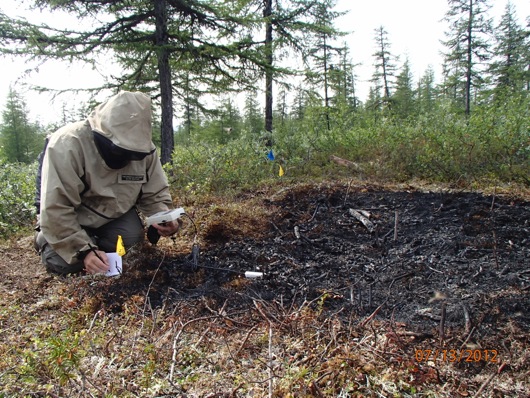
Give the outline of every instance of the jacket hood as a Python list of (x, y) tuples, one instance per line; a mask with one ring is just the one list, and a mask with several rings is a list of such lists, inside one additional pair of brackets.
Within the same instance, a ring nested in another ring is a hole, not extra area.
[(126, 150), (149, 153), (156, 148), (152, 141), (151, 106), (151, 100), (146, 94), (139, 92), (134, 92), (122, 91), (117, 94), (95, 108), (88, 118), (90, 124), (92, 129), (110, 140), (116, 145)]

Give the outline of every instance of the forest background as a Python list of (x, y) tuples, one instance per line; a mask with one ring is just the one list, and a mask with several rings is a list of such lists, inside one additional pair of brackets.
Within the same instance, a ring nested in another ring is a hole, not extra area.
[(123, 89), (145, 91), (153, 97), (155, 120), (154, 136), (173, 188), (179, 197), (213, 193), (220, 194), (278, 182), (338, 178), (351, 175), (374, 181), (410, 181), (414, 179), (447, 183), (466, 188), (500, 184), (529, 186), (530, 122), (530, 74), (529, 17), (522, 25), (513, 4), (507, 1), (503, 15), (496, 22), (490, 17), (490, 0), (448, 0), (444, 18), (450, 28), (442, 40), (445, 48), (440, 77), (430, 67), (416, 81), (409, 61), (392, 52), (391, 37), (383, 25), (374, 29), (373, 73), (367, 98), (359, 98), (355, 57), (343, 41), (345, 33), (335, 26), (340, 15), (334, 0), (273, 0), (191, 1), (167, 0), (122, 2), (39, 0), (30, 2), (38, 10), (67, 13), (80, 20), (79, 30), (56, 27), (51, 23), (37, 24), (0, 14), (0, 50), (5, 57), (25, 57), (42, 63), (59, 59), (96, 66), (104, 58), (114, 65), (101, 86), (89, 89), (93, 99), (64, 110), (61, 120), (46, 126), (30, 119), (25, 97), (11, 88), (0, 121), (1, 167), (0, 235), (7, 236), (30, 225), (34, 217), (33, 198), (36, 161), (46, 135), (62, 125), (83, 118), (96, 103), (97, 95)]

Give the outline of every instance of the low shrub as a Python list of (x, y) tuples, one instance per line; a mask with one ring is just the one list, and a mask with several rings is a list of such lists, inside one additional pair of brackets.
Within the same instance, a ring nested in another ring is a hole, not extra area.
[(34, 221), (36, 216), (36, 210), (34, 206), (35, 194), (35, 179), (37, 167), (36, 163), (28, 165), (24, 164), (16, 164), (0, 162), (0, 190), (1, 194), (0, 207), (0, 238), (6, 238), (23, 229), (30, 227)]

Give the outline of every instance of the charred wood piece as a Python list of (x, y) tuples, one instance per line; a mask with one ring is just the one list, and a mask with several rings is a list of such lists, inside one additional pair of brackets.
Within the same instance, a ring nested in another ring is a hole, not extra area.
[(349, 209), (349, 214), (355, 218), (359, 221), (367, 228), (369, 232), (374, 232), (375, 228), (374, 224), (369, 220), (370, 214), (370, 213), (363, 210), (361, 210)]

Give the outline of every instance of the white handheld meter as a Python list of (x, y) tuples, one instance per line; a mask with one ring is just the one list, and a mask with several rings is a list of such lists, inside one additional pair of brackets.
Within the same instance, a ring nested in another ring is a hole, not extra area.
[(183, 208), (172, 209), (174, 210), (163, 211), (155, 214), (147, 218), (146, 222), (148, 226), (155, 224), (161, 224), (173, 221), (179, 219), (185, 212)]

